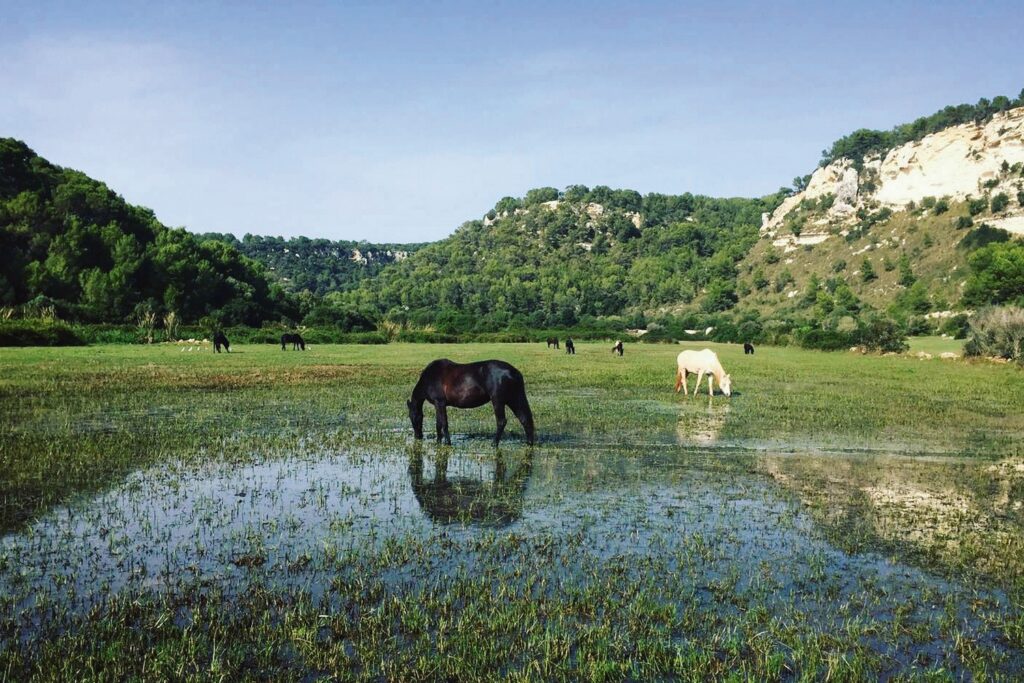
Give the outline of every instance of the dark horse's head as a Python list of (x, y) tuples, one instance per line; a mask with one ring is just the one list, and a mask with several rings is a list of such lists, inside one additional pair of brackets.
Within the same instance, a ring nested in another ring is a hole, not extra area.
[(409, 417), (414, 431), (414, 435), (416, 439), (423, 439), (423, 402), (410, 399), (407, 403)]

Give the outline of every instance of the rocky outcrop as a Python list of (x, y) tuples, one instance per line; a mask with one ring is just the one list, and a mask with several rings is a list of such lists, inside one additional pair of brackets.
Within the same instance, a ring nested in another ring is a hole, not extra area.
[(994, 226), (1024, 235), (1024, 210), (1016, 199), (1017, 192), (1024, 188), (1024, 107), (994, 115), (987, 123), (954, 126), (893, 149), (883, 155), (865, 159), (858, 165), (845, 158), (815, 170), (804, 190), (789, 197), (769, 216), (763, 218), (762, 231), (773, 238), (795, 212), (812, 201), (820, 203), (828, 194), (833, 197), (830, 204), (799, 237), (806, 239), (813, 234), (830, 234), (826, 226), (854, 222), (858, 208), (874, 210), (885, 207), (894, 211), (903, 210), (912, 202), (919, 204), (926, 196), (954, 201), (1006, 192), (1011, 199), (1005, 211), (984, 220)]

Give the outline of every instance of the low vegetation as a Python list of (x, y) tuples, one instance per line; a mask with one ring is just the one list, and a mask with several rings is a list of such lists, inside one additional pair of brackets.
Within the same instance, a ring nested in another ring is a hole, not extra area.
[[(606, 344), (580, 343), (576, 357), (538, 345), (314, 346), (305, 353), (237, 343), (232, 354), (194, 353), (172, 344), (12, 350), (0, 356), (0, 521), (0, 670), (15, 680), (109, 678), (433, 679), (728, 678), (1017, 677), (1024, 668), (1024, 526), (1019, 445), (1024, 437), (1024, 385), (1016, 368), (987, 363), (947, 362), (760, 346), (752, 357), (736, 346), (711, 344), (734, 379), (732, 398), (673, 394), (676, 346), (627, 344), (624, 357), (611, 356)], [(459, 361), (500, 356), (523, 370), (542, 441), (530, 452), (513, 425), (499, 457), (490, 446), (494, 418), (489, 409), (451, 412), (454, 449), (413, 445), (403, 403), (425, 362), (442, 355)]]

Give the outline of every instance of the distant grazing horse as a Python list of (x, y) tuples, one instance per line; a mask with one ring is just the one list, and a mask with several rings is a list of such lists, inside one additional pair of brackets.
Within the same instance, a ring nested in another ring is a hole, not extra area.
[(214, 348), (215, 352), (218, 353), (223, 345), (225, 352), (230, 352), (230, 344), (225, 334), (221, 330), (217, 330), (213, 336)]
[(286, 345), (290, 343), (292, 344), (293, 350), (305, 350), (305, 344), (303, 339), (298, 333), (286, 333), (281, 336), (281, 346), (282, 350), (286, 350)]
[(731, 378), (724, 370), (716, 354), (708, 348), (700, 351), (689, 350), (681, 352), (677, 358), (677, 372), (675, 390), (677, 394), (681, 387), (688, 396), (687, 378), (690, 373), (697, 374), (697, 381), (694, 387), (694, 395), (696, 395), (704, 375), (707, 374), (708, 378), (709, 396), (713, 394), (712, 376), (717, 381), (722, 392), (727, 396), (731, 396)]
[(571, 338), (567, 338), (565, 342), (565, 346), (566, 354), (575, 355), (575, 348), (573, 340)]
[(557, 337), (550, 337), (546, 339), (547, 347), (548, 348), (554, 347), (555, 349), (559, 349), (559, 341)]
[(749, 342), (744, 342), (744, 355), (753, 355), (755, 351), (754, 350), (754, 346)]
[(445, 359), (432, 361), (423, 371), (407, 403), (409, 415), (416, 439), (423, 439), (423, 402), (428, 401), (435, 407), (437, 439), (451, 445), (447, 413), (447, 406), (462, 408), (477, 408), (490, 401), (494, 410), (497, 426), (493, 446), (498, 446), (506, 424), (505, 407), (511, 408), (525, 430), (527, 443), (533, 445), (536, 437), (532, 413), (526, 397), (523, 375), (510, 364), (497, 360), (492, 360), (461, 364)]
[(617, 340), (611, 349), (613, 354), (617, 352), (620, 357), (623, 355), (624, 351), (623, 343), (621, 340)]

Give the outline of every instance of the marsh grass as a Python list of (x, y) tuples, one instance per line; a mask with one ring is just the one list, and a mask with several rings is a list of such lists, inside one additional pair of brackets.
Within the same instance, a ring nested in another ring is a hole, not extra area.
[[(10, 679), (235, 678), (401, 680), (728, 678), (1016, 678), (1024, 668), (1024, 586), (1022, 575), (1024, 389), (1019, 369), (982, 363), (950, 363), (761, 347), (753, 358), (730, 346), (715, 346), (735, 385), (732, 399), (673, 395), (674, 346), (628, 346), (624, 358), (611, 357), (604, 344), (579, 344), (576, 358), (532, 345), (391, 346), (317, 346), (304, 354), (246, 345), (230, 355), (183, 353), (175, 346), (4, 350), (0, 362), (2, 536), (0, 553), (0, 676)], [(459, 360), (501, 357), (523, 370), (542, 442), (530, 452), (513, 422), (499, 462), (488, 445), (494, 426), (490, 410), (452, 411), (453, 448), (412, 445), (403, 405), (422, 365), (440, 355)]]

